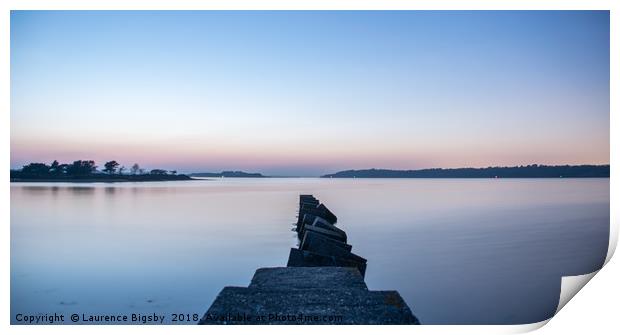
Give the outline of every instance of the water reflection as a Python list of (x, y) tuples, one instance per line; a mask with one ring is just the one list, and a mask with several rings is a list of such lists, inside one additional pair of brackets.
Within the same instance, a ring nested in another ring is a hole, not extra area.
[(539, 321), (551, 315), (557, 304), (561, 275), (583, 274), (598, 269), (605, 258), (609, 231), (609, 180), (331, 180), (309, 179), (225, 179), (212, 181), (108, 184), (11, 184), (11, 310), (27, 313), (70, 312), (165, 312), (204, 313), (222, 287), (232, 285), (246, 286), (257, 267), (285, 265), (289, 248), (297, 242), (289, 227), (295, 218), (298, 193), (314, 193), (339, 216), (339, 225), (347, 231), (355, 252), (368, 259), (367, 283), (371, 289), (398, 289), (423, 323), (527, 323)]

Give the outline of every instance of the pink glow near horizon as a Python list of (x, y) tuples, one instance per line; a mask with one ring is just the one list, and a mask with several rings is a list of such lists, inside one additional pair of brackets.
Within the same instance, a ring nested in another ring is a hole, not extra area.
[[(476, 167), (526, 165), (535, 163), (552, 165), (573, 164), (608, 164), (608, 160), (601, 158), (601, 152), (575, 144), (572, 150), (555, 150), (551, 156), (550, 151), (543, 143), (534, 150), (522, 145), (507, 145), (501, 150), (493, 146), (468, 148), (468, 145), (451, 146), (444, 144), (436, 144), (432, 146), (373, 146), (337, 144), (316, 147), (300, 144), (289, 146), (282, 145), (275, 147), (260, 145), (202, 145), (198, 143), (191, 145), (169, 141), (155, 141), (148, 143), (125, 143), (119, 141), (115, 143), (58, 141), (46, 141), (46, 146), (41, 148), (38, 141), (23, 141), (12, 143), (11, 165), (15, 169), (28, 162), (50, 162), (56, 159), (62, 162), (71, 162), (78, 159), (93, 159), (101, 166), (106, 161), (113, 159), (128, 167), (136, 162), (145, 167), (152, 168), (158, 167), (181, 170), (186, 172), (217, 171), (225, 169), (235, 169), (285, 175), (296, 175), (295, 170), (316, 170), (316, 173), (300, 173), (301, 175), (329, 173), (344, 169), (379, 168), (402, 169), (413, 169), (437, 167)], [(576, 155), (582, 159), (575, 159)]]

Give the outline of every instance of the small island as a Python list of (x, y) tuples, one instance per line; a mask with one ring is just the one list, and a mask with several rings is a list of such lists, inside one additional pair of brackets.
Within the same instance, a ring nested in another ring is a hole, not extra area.
[(224, 177), (229, 178), (267, 178), (260, 173), (251, 173), (240, 171), (223, 171), (218, 173), (207, 172), (193, 173), (190, 174), (191, 177), (211, 177), (220, 178)]
[(177, 174), (176, 170), (152, 169), (147, 171), (140, 167), (137, 163), (132, 165), (128, 170), (117, 162), (113, 160), (105, 163), (103, 171), (98, 170), (94, 160), (79, 160), (66, 164), (54, 160), (51, 164), (39, 163), (31, 163), (23, 166), (22, 169), (10, 171), (10, 182), (132, 182), (165, 181), (196, 180), (185, 174)]
[(533, 164), (525, 166), (501, 167), (471, 168), (458, 168), (448, 169), (438, 168), (414, 170), (364, 169), (366, 170), (347, 170), (321, 176), (323, 178), (609, 178), (610, 174), (610, 165), (567, 165), (553, 166)]

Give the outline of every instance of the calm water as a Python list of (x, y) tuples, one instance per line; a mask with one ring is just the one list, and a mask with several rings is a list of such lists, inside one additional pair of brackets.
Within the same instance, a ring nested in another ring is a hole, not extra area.
[(295, 221), (299, 193), (313, 193), (339, 217), (339, 226), (347, 231), (354, 252), (368, 259), (367, 282), (370, 289), (397, 289), (416, 315), (426, 324), (490, 323), (495, 324), (536, 322), (550, 317), (558, 304), (561, 275), (576, 275), (598, 270), (606, 257), (609, 229), (609, 179), (507, 180), (414, 179), (408, 180), (243, 179), (154, 183), (92, 184), (70, 184), (48, 183), (11, 184), (11, 321), (16, 324), (15, 314), (62, 313), (68, 316), (72, 313), (145, 314), (197, 313), (202, 316), (222, 288), (229, 285), (247, 286), (255, 270), (260, 267), (286, 266), (289, 248), (297, 244), (290, 224)]

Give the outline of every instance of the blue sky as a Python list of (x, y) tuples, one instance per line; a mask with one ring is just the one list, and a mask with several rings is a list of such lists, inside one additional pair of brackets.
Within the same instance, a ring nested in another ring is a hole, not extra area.
[(113, 158), (128, 166), (136, 162), (147, 167), (158, 167), (188, 171), (213, 171), (237, 169), (283, 175), (317, 175), (342, 169), (370, 167), (404, 169), (495, 165), (609, 163), (609, 17), (607, 11), (478, 11), (411, 11), (392, 12), (336, 11), (329, 12), (175, 11), (152, 12), (76, 11), (13, 11), (11, 15), (11, 165), (15, 168), (32, 161), (94, 159), (100, 164)]

